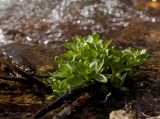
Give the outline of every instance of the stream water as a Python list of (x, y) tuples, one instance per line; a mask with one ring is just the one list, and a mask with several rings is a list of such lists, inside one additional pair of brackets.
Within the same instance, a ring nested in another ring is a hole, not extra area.
[[(62, 50), (62, 46), (64, 42), (71, 41), (74, 37), (76, 35), (86, 36), (95, 32), (99, 33), (104, 39), (113, 39), (113, 42), (119, 47), (126, 47), (130, 46), (138, 49), (145, 48), (147, 49), (151, 56), (155, 57), (155, 61), (144, 67), (150, 71), (149, 75), (145, 77), (147, 81), (142, 81), (137, 84), (137, 87), (147, 89), (136, 93), (129, 103), (133, 103), (133, 110), (137, 112), (137, 117), (143, 118), (142, 112), (149, 116), (155, 116), (160, 115), (160, 79), (159, 81), (160, 64), (159, 60), (160, 56), (160, 0), (0, 0), (0, 46), (12, 43), (19, 43), (45, 46), (60, 54)], [(34, 95), (30, 89), (17, 83), (7, 84), (1, 80), (0, 87), (0, 118), (13, 119), (24, 118), (28, 118), (42, 107), (48, 102)], [(86, 119), (104, 119), (103, 117), (107, 115), (112, 110), (110, 110), (104, 106), (102, 111), (96, 107), (101, 116), (97, 116), (93, 108), (85, 108), (90, 112), (81, 114), (89, 117)], [(125, 101), (127, 98), (123, 100), (119, 100), (117, 106), (111, 106), (111, 109), (128, 108), (126, 105), (130, 105)], [(82, 118), (79, 115), (75, 118)]]

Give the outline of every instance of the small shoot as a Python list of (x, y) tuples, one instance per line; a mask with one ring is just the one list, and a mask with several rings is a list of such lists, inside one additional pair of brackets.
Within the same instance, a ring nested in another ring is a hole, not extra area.
[[(64, 44), (64, 46), (68, 51), (60, 57), (56, 57), (56, 62), (58, 66), (57, 70), (55, 72), (51, 73), (51, 77), (49, 78), (48, 79), (48, 84), (52, 87), (53, 91), (53, 94), (59, 96), (72, 89), (83, 87), (94, 84), (99, 83), (105, 84), (109, 82), (114, 87), (118, 88), (122, 88), (125, 81), (130, 71), (131, 71), (138, 66), (148, 61), (149, 57), (147, 54), (145, 49), (140, 50), (135, 50), (131, 48), (129, 48), (122, 50), (117, 50), (115, 47), (111, 46), (111, 40), (110, 40), (105, 43), (103, 43), (104, 41), (100, 39), (99, 35), (98, 34), (94, 34), (83, 38), (84, 37), (76, 37), (74, 41), (72, 43), (68, 43)], [(103, 89), (108, 90), (106, 85), (102, 85)], [(108, 93), (110, 92), (106, 92), (106, 96)], [(106, 86), (105, 88), (103, 87)]]

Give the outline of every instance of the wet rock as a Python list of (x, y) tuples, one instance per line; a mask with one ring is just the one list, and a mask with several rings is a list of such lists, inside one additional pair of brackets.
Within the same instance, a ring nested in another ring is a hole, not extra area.
[(160, 119), (160, 116), (155, 116), (157, 117), (149, 117), (145, 119)]
[(135, 114), (130, 112), (126, 112), (125, 110), (118, 110), (116, 111), (112, 111), (109, 116), (109, 119), (136, 119)]
[(146, 31), (145, 37), (146, 41), (152, 43), (150, 42), (155, 42), (159, 43), (160, 41), (160, 35), (159, 31), (160, 29), (155, 28), (154, 30), (147, 32)]
[(37, 74), (49, 71), (51, 71), (55, 68), (54, 61), (54, 53), (48, 48), (38, 45), (31, 45), (15, 43), (11, 43), (13, 44), (3, 45), (5, 46), (1, 47), (1, 56), (10, 62), (16, 65), (20, 68), (26, 72), (31, 73), (29, 74), (35, 73)]
[(130, 47), (130, 46), (132, 47), (141, 49), (144, 48), (149, 50), (152, 49), (152, 50), (159, 49), (160, 45), (160, 43), (159, 45), (160, 40), (159, 25), (158, 25), (154, 23), (147, 22), (143, 22), (138, 20), (134, 20), (132, 23), (118, 33), (117, 37), (114, 39), (119, 42), (117, 43), (122, 43), (119, 45), (124, 46), (125, 46), (126, 43), (126, 47)]
[(147, 14), (149, 14), (155, 16), (159, 16), (160, 14), (160, 1), (158, 0), (151, 0), (153, 1), (149, 0), (140, 0), (142, 1), (136, 0), (132, 0), (133, 3), (135, 7), (139, 10), (143, 11)]
[(25, 105), (23, 104), (27, 105), (38, 104), (42, 104), (42, 100), (41, 100), (35, 96), (31, 94), (25, 94), (23, 95), (18, 95), (13, 97), (12, 95), (12, 99), (11, 97), (10, 102), (21, 105)]

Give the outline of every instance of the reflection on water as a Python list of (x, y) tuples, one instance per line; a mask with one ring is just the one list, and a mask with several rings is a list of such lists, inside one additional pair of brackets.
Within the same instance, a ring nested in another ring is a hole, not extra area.
[[(148, 8), (145, 8), (146, 4), (145, 0), (140, 2), (143, 9), (139, 9), (138, 1), (131, 0), (133, 1), (117, 0), (70, 0), (39, 0), (0, 0), (0, 28), (5, 31), (12, 30), (17, 32), (11, 33), (7, 38), (8, 40), (12, 40), (26, 42), (37, 42), (45, 44), (50, 43), (54, 41), (62, 41), (70, 39), (75, 35), (85, 35), (90, 34), (93, 32), (97, 32), (105, 36), (112, 37), (116, 31), (127, 26), (136, 19), (143, 21), (159, 22), (160, 20), (159, 16), (153, 16), (146, 13)], [(18, 33), (21, 32), (26, 35), (25, 39), (20, 37), (23, 37)]]
[(6, 43), (7, 42), (3, 33), (3, 31), (4, 30), (0, 29), (0, 45)]

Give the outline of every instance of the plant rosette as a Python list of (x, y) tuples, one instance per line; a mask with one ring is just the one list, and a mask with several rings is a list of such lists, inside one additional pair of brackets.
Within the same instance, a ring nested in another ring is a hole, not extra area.
[[(61, 96), (63, 94), (68, 91), (72, 89), (83, 87), (90, 85), (95, 84), (98, 82), (104, 84), (106, 84), (109, 82), (114, 87), (118, 88), (122, 88), (127, 76), (132, 75), (132, 73), (133, 69), (149, 60), (149, 57), (145, 49), (140, 50), (136, 50), (132, 48), (129, 48), (121, 50), (116, 49), (115, 47), (111, 45), (111, 40), (108, 41), (104, 43), (102, 39), (100, 39), (98, 34), (95, 33), (95, 34), (84, 37), (77, 36), (73, 42), (69, 43), (65, 43), (64, 46), (68, 51), (64, 54), (61, 56), (57, 56), (55, 59), (58, 66), (57, 70), (56, 71), (51, 73), (51, 77), (47, 79), (48, 84), (52, 87), (53, 91), (53, 95)], [(103, 89), (107, 91), (107, 85), (104, 89), (104, 85), (103, 84)]]

